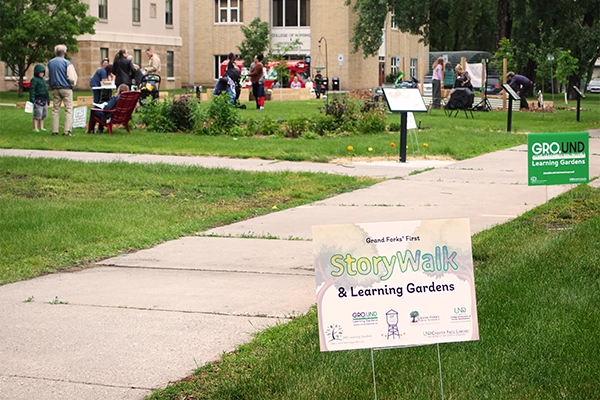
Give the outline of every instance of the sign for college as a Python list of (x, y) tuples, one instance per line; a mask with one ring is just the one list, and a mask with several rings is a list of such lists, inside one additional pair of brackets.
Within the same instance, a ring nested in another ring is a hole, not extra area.
[(469, 219), (444, 219), (437, 220), (313, 226), (317, 302), (321, 351), (412, 346), (475, 340), (479, 339)]
[(589, 179), (589, 132), (580, 132), (576, 133), (562, 133), (528, 134), (528, 186), (534, 186), (587, 183)]

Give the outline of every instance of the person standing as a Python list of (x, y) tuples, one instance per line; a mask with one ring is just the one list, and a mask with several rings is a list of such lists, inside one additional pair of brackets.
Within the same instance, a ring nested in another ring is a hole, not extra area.
[(68, 48), (65, 45), (62, 44), (55, 46), (54, 51), (56, 56), (48, 62), (49, 82), (53, 98), (52, 127), (52, 135), (58, 135), (60, 111), (61, 106), (64, 102), (65, 114), (64, 132), (62, 136), (71, 136), (73, 99), (73, 86), (75, 86), (78, 78), (74, 66), (65, 57)]
[(128, 58), (127, 50), (121, 49), (115, 56), (113, 63), (112, 72), (115, 76), (115, 84), (118, 88), (121, 84), (126, 84), (130, 89), (132, 84), (132, 80), (135, 75), (135, 68), (131, 59)]
[[(34, 68), (34, 75), (31, 80), (30, 89), (30, 102), (34, 104), (33, 121), (33, 128), (35, 132), (46, 131), (44, 128), (44, 120), (47, 116), (47, 108), (50, 100), (47, 86), (43, 78), (45, 74), (46, 70), (44, 66), (38, 63)], [(39, 122), (39, 128), (37, 127)]]
[(160, 75), (161, 71), (161, 61), (159, 57), (149, 48), (146, 51), (146, 55), (148, 56), (149, 60), (148, 66), (145, 69), (145, 73), (148, 74), (153, 74)]
[(239, 106), (239, 99), (241, 92), (241, 82), (240, 84), (241, 75), (240, 70), (236, 63), (236, 57), (234, 53), (230, 52), (228, 56), (228, 61), (225, 73), (226, 77), (227, 76), (234, 82), (235, 88), (235, 104)]
[[(106, 58), (102, 60), (101, 67), (97, 69), (93, 76), (91, 78), (89, 84), (92, 89), (95, 87), (99, 87), (102, 85), (102, 81), (108, 80), (108, 73), (106, 68), (109, 64), (109, 60), (110, 59)], [(93, 90), (93, 103), (97, 104), (101, 103), (102, 94), (102, 90), (95, 89), (97, 90)]]
[(443, 70), (444, 60), (442, 57), (438, 57), (433, 64), (432, 89), (432, 107), (436, 109), (440, 109), (441, 99), (441, 87), (443, 79)]
[(264, 85), (260, 82), (263, 77), (264, 71), (262, 62), (263, 58), (263, 54), (257, 54), (254, 59), (254, 65), (251, 70), (248, 76), (249, 76), (252, 84), (252, 92), (256, 102), (256, 107), (258, 111), (264, 109)]
[(323, 82), (323, 77), (320, 70), (315, 71), (317, 72), (314, 78), (314, 89), (316, 96), (317, 100), (318, 98), (319, 100), (321, 93), (324, 93)]
[(530, 79), (522, 75), (516, 74), (512, 71), (507, 74), (506, 78), (509, 85), (520, 97), (520, 109), (529, 109), (529, 106), (526, 97), (533, 83)]

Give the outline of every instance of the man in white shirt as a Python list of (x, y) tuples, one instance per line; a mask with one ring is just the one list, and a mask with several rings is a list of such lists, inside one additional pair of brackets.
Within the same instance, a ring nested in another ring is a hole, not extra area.
[(149, 62), (148, 65), (145, 69), (145, 73), (148, 74), (153, 74), (160, 75), (161, 69), (161, 61), (159, 57), (149, 48), (146, 50), (146, 54), (149, 58)]

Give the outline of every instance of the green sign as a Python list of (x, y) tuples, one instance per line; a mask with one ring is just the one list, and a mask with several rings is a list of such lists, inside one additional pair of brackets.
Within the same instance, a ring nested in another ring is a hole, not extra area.
[(565, 184), (574, 184), (587, 183), (589, 179), (589, 132), (579, 132), (575, 133), (556, 133), (528, 134), (528, 186), (539, 186)]

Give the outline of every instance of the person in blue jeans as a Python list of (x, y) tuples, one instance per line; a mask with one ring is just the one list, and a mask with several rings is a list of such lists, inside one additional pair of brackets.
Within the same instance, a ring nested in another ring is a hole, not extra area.
[[(129, 87), (125, 84), (121, 84), (117, 89), (116, 95), (111, 98), (106, 104), (103, 109), (110, 110), (114, 109), (120, 97), (120, 94), (126, 91), (129, 91)], [(104, 122), (106, 122), (111, 118), (112, 113), (107, 113), (100, 111), (92, 110), (93, 115)], [(104, 127), (103, 125), (99, 124), (98, 133), (103, 133)], [(91, 130), (95, 133), (95, 123)]]

